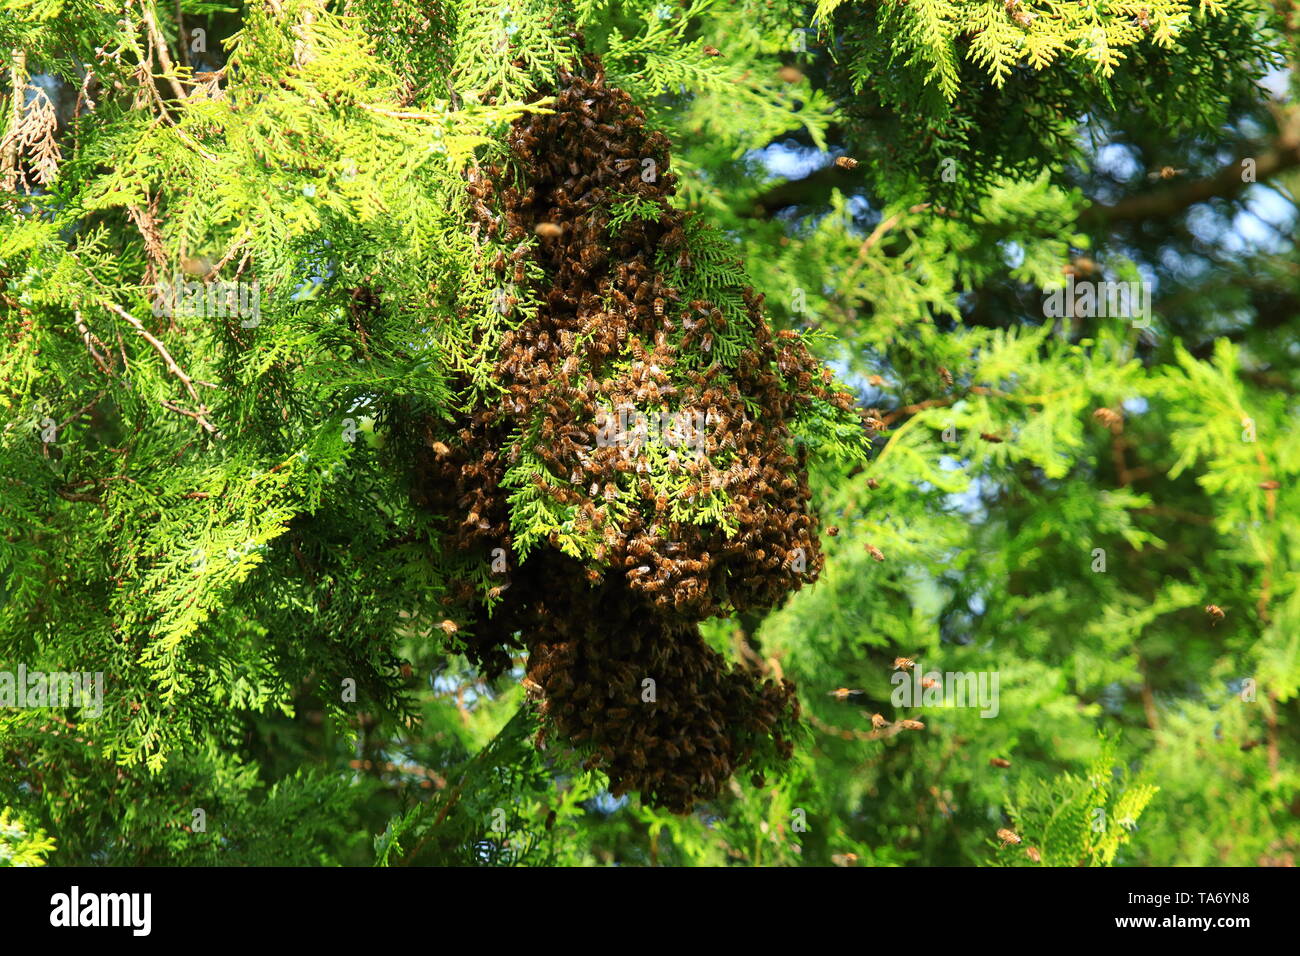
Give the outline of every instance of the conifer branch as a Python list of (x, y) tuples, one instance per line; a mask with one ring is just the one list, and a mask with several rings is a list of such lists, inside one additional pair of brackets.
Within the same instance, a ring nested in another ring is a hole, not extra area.
[(170, 56), (169, 50), (155, 16), (152, 0), (141, 0), (141, 9), (151, 44), (157, 55), (165, 78), (169, 84), (178, 102), (185, 100), (186, 94), (177, 77), (176, 67)]

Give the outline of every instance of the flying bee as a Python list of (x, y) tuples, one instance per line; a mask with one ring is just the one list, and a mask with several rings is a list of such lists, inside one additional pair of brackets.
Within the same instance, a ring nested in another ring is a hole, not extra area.
[(721, 55), (721, 51), (715, 47), (707, 45), (702, 48), (705, 55), (712, 57), (716, 57)]
[(432, 441), (430, 446), (434, 453), (440, 457), (444, 457), (450, 453), (450, 449), (443, 443), (439, 441)]
[(1273, 480), (1267, 480), (1259, 482), (1258, 487), (1263, 490), (1278, 490), (1281, 486), (1280, 482)]
[(538, 222), (534, 228), (534, 232), (539, 236), (546, 238), (552, 238), (559, 237), (563, 232), (563, 228), (558, 224), (550, 222)]
[(883, 432), (888, 430), (888, 424), (882, 419), (872, 416), (868, 416), (863, 419), (867, 426), (878, 432)]
[(832, 537), (838, 536), (840, 530), (838, 526), (832, 525), (827, 527), (827, 534)]
[(850, 697), (860, 695), (863, 691), (841, 687), (827, 693), (832, 696), (841, 701), (849, 699)]
[(1004, 758), (996, 757), (989, 760), (990, 766), (1003, 769), (1009, 768), (1011, 766), (1011, 762)]
[(521, 681), (521, 683), (529, 697), (536, 698), (543, 696), (543, 690), (542, 686), (528, 677), (524, 677)]
[(442, 621), (439, 626), (442, 631), (449, 636), (453, 636), (458, 632), (458, 628), (455, 622), (447, 618), (446, 620)]
[(997, 829), (996, 835), (1002, 842), (1000, 848), (1010, 845), (1021, 844), (1021, 837), (1011, 830), (1006, 828)]
[(869, 489), (875, 490), (879, 488), (879, 483), (877, 479), (873, 478), (868, 478), (866, 483)]
[(922, 721), (911, 719), (905, 719), (898, 722), (903, 729), (912, 730), (923, 730), (925, 725)]
[(1137, 11), (1136, 18), (1137, 25), (1145, 32), (1150, 32), (1151, 28), (1150, 11), (1144, 6)]
[(1025, 853), (1033, 863), (1041, 863), (1041, 856), (1037, 848), (1033, 847), (1027, 847)]
[(885, 558), (882, 552), (875, 546), (871, 544), (867, 544), (865, 547), (868, 554), (877, 562), (883, 562)]
[(1205, 612), (1210, 619), (1213, 626), (1219, 622), (1223, 621), (1226, 616), (1222, 608), (1213, 604), (1209, 604), (1204, 608)]
[(921, 684), (924, 689), (928, 689), (939, 686), (939, 682), (933, 678), (927, 677), (922, 679)]
[(913, 667), (915, 663), (914, 659), (905, 657), (896, 657), (893, 663), (893, 668), (896, 670), (909, 670)]
[(856, 169), (859, 165), (859, 161), (849, 156), (839, 156), (834, 160), (834, 165), (841, 169), (848, 171)]
[(1151, 181), (1157, 181), (1162, 180), (1166, 181), (1186, 173), (1188, 169), (1179, 169), (1165, 164), (1158, 169), (1149, 173), (1147, 178)]
[(983, 440), (992, 443), (1002, 443), (1005, 439), (993, 433), (981, 432), (979, 437)]
[(937, 370), (941, 379), (946, 386), (951, 387), (954, 382), (952, 374), (945, 366), (938, 366)]

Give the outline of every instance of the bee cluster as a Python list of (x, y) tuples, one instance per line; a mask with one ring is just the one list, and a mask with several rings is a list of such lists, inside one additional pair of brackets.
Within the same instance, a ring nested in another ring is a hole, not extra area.
[[(484, 556), (512, 540), (506, 473), (526, 451), (545, 465), (530, 489), (571, 513), (574, 532), (593, 542), (590, 558), (564, 555), (558, 545), (533, 552), (511, 572), (490, 611), (467, 580), (452, 589), (468, 620), (460, 632), (469, 657), (493, 675), (508, 667), (510, 648), (528, 648), (528, 686), (544, 715), (543, 731), (588, 749), (590, 762), (608, 773), (614, 793), (637, 789), (648, 803), (680, 811), (714, 795), (741, 765), (789, 755), (798, 705), (789, 682), (759, 684), (704, 643), (697, 624), (710, 616), (769, 606), (816, 576), (823, 563), (809, 501), (805, 447), (795, 442), (790, 425), (815, 400), (848, 410), (852, 397), (823, 387), (828, 377), (794, 334), (771, 335), (762, 316), (762, 296), (742, 289), (744, 330), (714, 302), (690, 298), (669, 282), (665, 262), (679, 275), (699, 267), (687, 246), (686, 215), (666, 202), (674, 190), (666, 137), (651, 130), (626, 93), (606, 85), (598, 62), (588, 57), (582, 74), (562, 72), (553, 111), (531, 113), (515, 122), (509, 135), (511, 162), (471, 171), (468, 185), (474, 228), (501, 249), (486, 267), (535, 296), (539, 308), (503, 336), (494, 373), (505, 394), (455, 421), (427, 420), (416, 454), (417, 498), (434, 514), (445, 515), (451, 549)], [(596, 437), (601, 410), (629, 406), (702, 414), (708, 423), (698, 455), (674, 450), (656, 463)], [(654, 470), (670, 471), (687, 502), (715, 493), (728, 504), (728, 528), (682, 520)], [(611, 206), (629, 196), (657, 211), (610, 227)], [(714, 344), (737, 331), (744, 346), (725, 363)]]

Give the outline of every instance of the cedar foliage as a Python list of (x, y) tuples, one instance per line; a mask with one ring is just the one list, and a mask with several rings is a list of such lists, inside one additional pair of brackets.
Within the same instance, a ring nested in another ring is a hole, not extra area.
[[(231, 864), (1287, 864), (1299, 849), (1295, 706), (1300, 680), (1295, 330), (1300, 304), (1295, 248), (1297, 6), (1280, 0), (787, 2), (474, 0), (180, 0), (0, 0), (0, 331), (0, 670), (104, 672), (104, 710), (0, 707), (0, 863)], [(591, 441), (602, 407), (628, 401), (648, 414), (717, 405), (703, 462), (651, 440), (627, 457)], [(923, 672), (997, 672), (1000, 710), (893, 706), (889, 675), (901, 655)], [(1067, 280), (1145, 281), (1155, 292), (1151, 318), (1049, 316), (1043, 300)], [(227, 309), (203, 284), (255, 289), (256, 316)]]

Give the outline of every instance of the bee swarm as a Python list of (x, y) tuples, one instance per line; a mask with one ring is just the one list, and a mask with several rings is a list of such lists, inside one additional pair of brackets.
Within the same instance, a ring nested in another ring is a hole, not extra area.
[[(645, 129), (644, 116), (623, 91), (606, 86), (598, 62), (588, 57), (584, 77), (562, 72), (553, 113), (531, 113), (516, 121), (509, 136), (512, 164), (472, 171), (469, 184), (474, 221), (509, 251), (490, 264), (502, 280), (532, 290), (541, 308), (503, 337), (494, 376), (505, 390), (498, 403), (478, 408), (452, 425), (432, 419), (415, 423), (415, 499), (444, 520), (450, 550), (483, 557), (512, 543), (506, 472), (519, 459), (518, 430), (540, 425), (541, 440), (528, 450), (543, 461), (549, 474), (534, 481), (537, 492), (573, 509), (575, 530), (599, 542), (595, 560), (578, 560), (553, 547), (537, 549), (512, 571), (491, 615), (469, 581), (455, 583), (466, 653), (491, 676), (503, 673), (521, 642), (529, 654), (527, 680), (540, 690), (544, 734), (579, 747), (609, 776), (612, 792), (639, 791), (647, 803), (680, 812), (716, 795), (741, 765), (788, 757), (799, 704), (789, 681), (758, 683), (705, 644), (697, 624), (712, 616), (771, 605), (816, 576), (822, 565), (801, 446), (796, 451), (790, 421), (814, 400), (849, 408), (851, 397), (822, 387), (821, 367), (796, 338), (772, 337), (763, 318), (761, 297), (744, 288), (746, 346), (733, 362), (709, 361), (701, 370), (680, 357), (707, 355), (729, 321), (714, 302), (681, 301), (656, 262), (697, 269), (686, 246), (686, 215), (666, 202), (674, 190), (666, 136)], [(703, 494), (714, 488), (727, 496), (735, 532), (672, 518), (671, 503), (655, 493), (635, 456), (593, 441), (597, 409), (624, 406), (711, 410), (703, 455), (682, 454), (680, 466)], [(631, 194), (659, 212), (609, 228), (611, 202)], [(646, 157), (659, 173), (651, 183), (641, 177)]]

